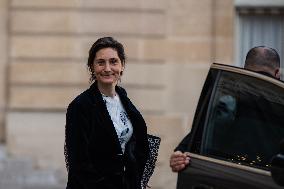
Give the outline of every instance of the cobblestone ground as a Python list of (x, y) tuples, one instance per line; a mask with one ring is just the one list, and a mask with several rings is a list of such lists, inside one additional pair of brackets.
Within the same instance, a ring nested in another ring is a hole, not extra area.
[(64, 189), (66, 182), (63, 174), (53, 170), (48, 170), (36, 169), (33, 165), (32, 160), (27, 158), (17, 158), (9, 157), (6, 152), (5, 146), (0, 145), (0, 189)]

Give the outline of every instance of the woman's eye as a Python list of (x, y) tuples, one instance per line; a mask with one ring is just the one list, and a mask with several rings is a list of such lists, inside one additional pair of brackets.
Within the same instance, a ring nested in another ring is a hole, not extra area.
[(96, 64), (101, 66), (105, 64), (105, 61), (101, 60), (97, 61), (96, 60)]
[(113, 65), (117, 64), (118, 60), (116, 59), (112, 59), (108, 62)]

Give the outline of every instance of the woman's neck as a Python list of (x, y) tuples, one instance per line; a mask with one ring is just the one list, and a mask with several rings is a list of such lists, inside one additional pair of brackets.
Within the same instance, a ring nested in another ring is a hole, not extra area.
[(98, 82), (98, 88), (101, 93), (105, 95), (110, 97), (114, 97), (116, 94), (115, 90), (115, 86), (111, 85), (100, 85)]

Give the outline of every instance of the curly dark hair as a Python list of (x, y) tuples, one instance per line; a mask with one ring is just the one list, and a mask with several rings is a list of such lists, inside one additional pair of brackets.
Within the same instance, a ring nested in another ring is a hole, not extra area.
[(111, 48), (117, 51), (118, 55), (123, 66), (125, 66), (126, 58), (124, 48), (122, 44), (111, 37), (101, 37), (103, 38), (99, 38), (92, 46), (89, 51), (89, 55), (87, 64), (88, 68), (89, 71), (91, 75), (90, 78), (90, 82), (94, 81), (95, 79), (95, 77), (93, 67), (94, 60), (98, 51), (105, 48)]

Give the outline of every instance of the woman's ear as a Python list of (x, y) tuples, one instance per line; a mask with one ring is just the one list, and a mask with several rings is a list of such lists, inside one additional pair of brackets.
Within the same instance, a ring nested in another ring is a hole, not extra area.
[(125, 68), (123, 65), (120, 73), (120, 75), (122, 75)]

